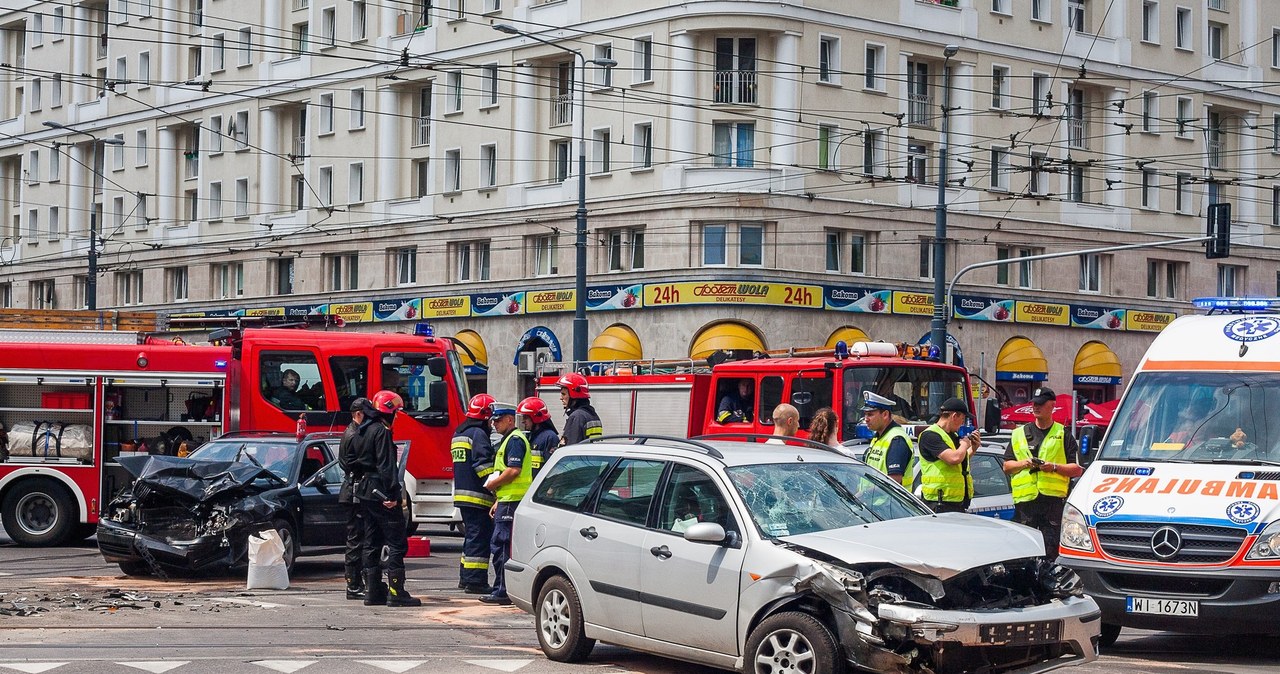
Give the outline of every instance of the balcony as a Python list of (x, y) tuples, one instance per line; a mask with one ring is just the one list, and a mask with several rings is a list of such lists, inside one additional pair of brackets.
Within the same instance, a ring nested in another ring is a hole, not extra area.
[(307, 139), (305, 135), (297, 135), (293, 139), (291, 158), (294, 163), (298, 163), (306, 158), (307, 147), (306, 146)]
[(1087, 149), (1089, 145), (1089, 124), (1087, 119), (1076, 117), (1069, 117), (1067, 121), (1068, 137), (1069, 147), (1079, 149)]
[(1221, 133), (1211, 131), (1206, 142), (1206, 148), (1208, 167), (1212, 169), (1218, 169), (1222, 168), (1222, 161), (1225, 150), (1225, 142), (1221, 137)]
[(199, 152), (190, 150), (183, 153), (184, 161), (184, 178), (187, 179), (199, 178)]
[(413, 145), (418, 146), (430, 145), (431, 136), (431, 122), (429, 117), (418, 117), (415, 122)]
[(714, 90), (714, 102), (722, 104), (742, 104), (753, 105), (757, 103), (757, 72), (753, 69), (747, 70), (719, 70), (715, 71)]
[(932, 108), (932, 97), (926, 93), (911, 92), (908, 96), (908, 123), (912, 125), (929, 128), (933, 128), (933, 120), (931, 112)]
[(551, 99), (551, 125), (559, 125), (570, 124), (573, 120), (573, 94), (570, 92), (554, 95)]

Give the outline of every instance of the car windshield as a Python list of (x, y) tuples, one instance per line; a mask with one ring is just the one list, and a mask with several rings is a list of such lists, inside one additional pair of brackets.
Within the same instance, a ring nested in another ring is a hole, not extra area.
[(1280, 463), (1280, 375), (1268, 373), (1189, 373), (1149, 372), (1137, 375), (1110, 426), (1099, 458), (1105, 460), (1140, 460), (1146, 462), (1241, 463)]
[(892, 519), (926, 515), (930, 512), (879, 473), (863, 465), (848, 463), (779, 463), (738, 466), (727, 469), (727, 474), (744, 501), (762, 535), (776, 537), (831, 530)]
[(244, 439), (238, 440), (216, 441), (205, 444), (191, 454), (190, 458), (208, 461), (237, 461), (251, 464), (256, 462), (282, 480), (287, 482), (292, 474), (295, 461), (299, 453), (297, 444), (290, 442)]
[(897, 404), (892, 413), (904, 424), (926, 424), (937, 412), (930, 404), (932, 388), (937, 387), (943, 392), (934, 399), (940, 401), (953, 397), (968, 398), (963, 373), (953, 370), (922, 365), (889, 367), (854, 366), (844, 369), (844, 416), (847, 430), (843, 437), (852, 437), (853, 426), (861, 420), (860, 408), (863, 404), (863, 391), (871, 391), (892, 400)]

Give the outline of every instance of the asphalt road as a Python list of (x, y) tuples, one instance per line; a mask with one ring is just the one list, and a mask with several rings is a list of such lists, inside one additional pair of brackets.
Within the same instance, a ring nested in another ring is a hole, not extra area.
[[(715, 671), (599, 644), (584, 665), (552, 664), (538, 650), (531, 617), (511, 607), (490, 607), (455, 589), (460, 539), (437, 532), (432, 533), (432, 557), (407, 560), (409, 589), (425, 600), (422, 609), (369, 608), (342, 595), (341, 559), (336, 555), (300, 559), (287, 591), (245, 591), (243, 577), (162, 580), (130, 578), (102, 561), (93, 542), (62, 549), (20, 549), (0, 535), (0, 671), (104, 674), (171, 671), (181, 674), (240, 672), (327, 674), (398, 672), (447, 672), (451, 674), (486, 674), (518, 671), (523, 674), (580, 673), (710, 674)], [(1097, 663), (1068, 670), (1082, 674), (1128, 672), (1192, 674), (1202, 672), (1249, 674), (1276, 671), (1277, 657), (1270, 640), (1233, 637), (1187, 637), (1151, 632), (1127, 632)]]

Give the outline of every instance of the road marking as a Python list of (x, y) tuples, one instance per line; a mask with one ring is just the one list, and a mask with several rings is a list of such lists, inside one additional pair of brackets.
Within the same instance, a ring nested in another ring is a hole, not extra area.
[(423, 664), (427, 661), (382, 660), (356, 660), (356, 662), (373, 666), (392, 672), (396, 674), (400, 674)]
[(286, 674), (290, 674), (319, 661), (315, 660), (300, 661), (296, 660), (264, 660), (260, 661), (253, 661), (250, 663), (268, 668)]
[(495, 660), (464, 660), (469, 664), (473, 664), (479, 666), (506, 672), (514, 672), (534, 661), (531, 660), (493, 659)]
[(143, 670), (155, 674), (161, 674), (175, 668), (189, 663), (189, 661), (141, 661), (139, 662), (116, 662), (118, 664)]
[(279, 608), (286, 607), (286, 605), (274, 603), (235, 598), (218, 598), (211, 600), (216, 603), (229, 603), (253, 606), (264, 608)]
[(67, 664), (66, 662), (39, 662), (35, 663), (0, 663), (0, 667), (12, 669), (30, 674), (39, 674)]

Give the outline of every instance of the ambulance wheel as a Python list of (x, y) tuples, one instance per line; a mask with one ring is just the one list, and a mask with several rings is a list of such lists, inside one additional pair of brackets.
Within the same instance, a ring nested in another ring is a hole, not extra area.
[(1122, 629), (1121, 625), (1107, 623), (1103, 622), (1101, 626), (1101, 631), (1098, 644), (1102, 647), (1110, 647), (1114, 645), (1118, 639)]
[(60, 545), (68, 539), (77, 523), (74, 502), (64, 486), (54, 480), (39, 478), (24, 481), (12, 487), (6, 494), (0, 507), (0, 513), (6, 533), (15, 542), (21, 545), (33, 547), (44, 547)]

